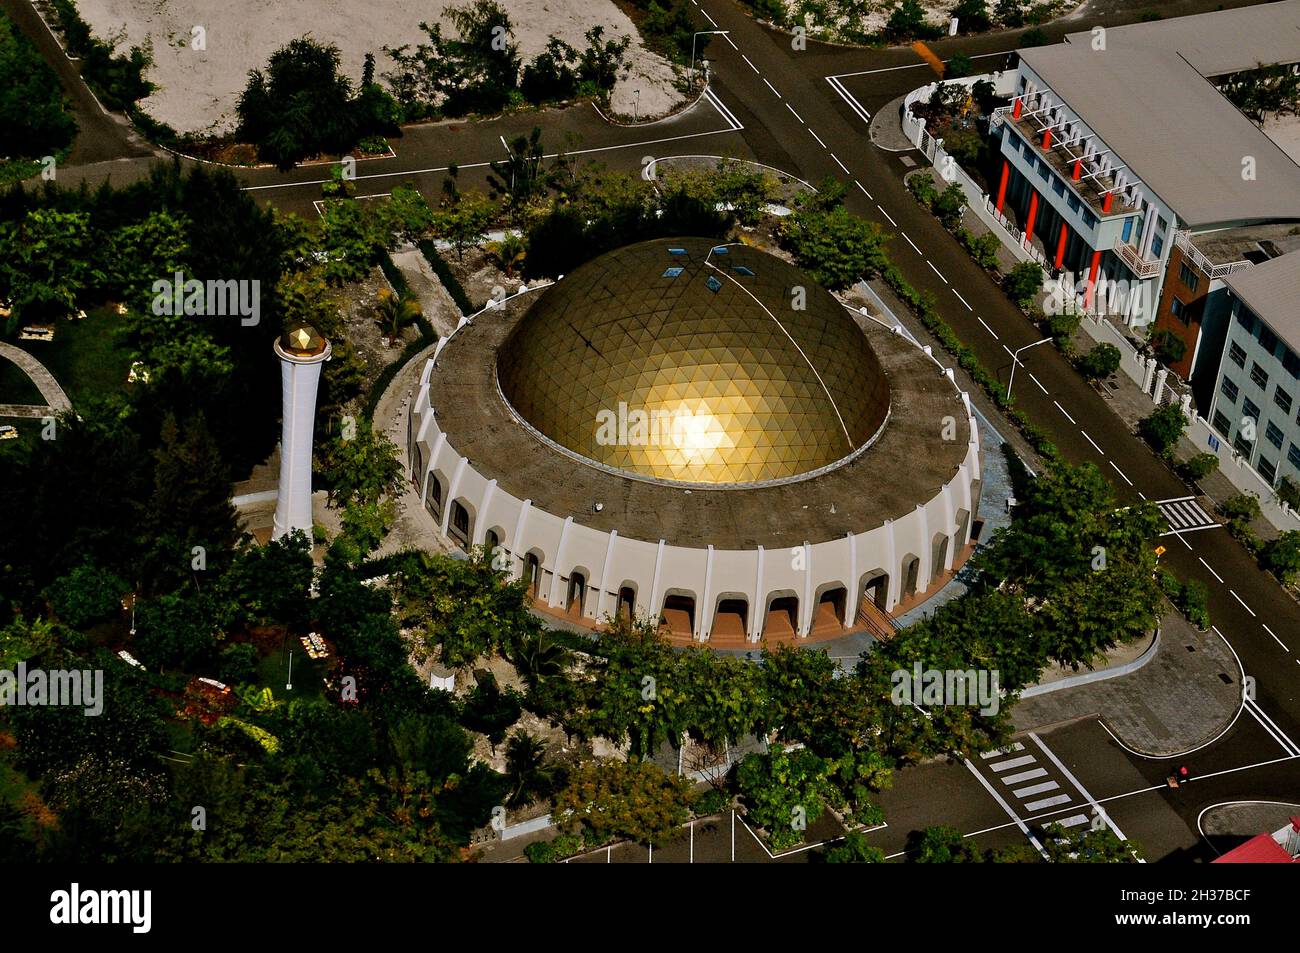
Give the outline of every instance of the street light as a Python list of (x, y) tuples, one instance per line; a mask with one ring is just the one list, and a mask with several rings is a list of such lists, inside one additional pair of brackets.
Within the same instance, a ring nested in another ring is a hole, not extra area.
[(1013, 365), (1011, 374), (1008, 385), (1006, 397), (1010, 401), (1016, 366), (1019, 362), (1018, 355), (1024, 351), (1039, 345), (1053, 340), (1052, 336), (1043, 339), (1024, 346), (1013, 352)]
[(633, 91), (635, 96), (634, 109), (634, 124), (639, 122), (639, 101), (641, 90), (637, 89)]
[(710, 30), (708, 31), (699, 31), (693, 34), (692, 43), (691, 66), (690, 65), (691, 85), (693, 89), (695, 77), (695, 69), (696, 41), (699, 35), (727, 35), (731, 31), (725, 30)]

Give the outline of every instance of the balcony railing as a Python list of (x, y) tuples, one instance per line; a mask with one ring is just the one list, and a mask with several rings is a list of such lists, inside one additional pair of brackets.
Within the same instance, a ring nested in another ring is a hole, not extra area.
[(1159, 273), (1161, 266), (1160, 261), (1144, 259), (1134, 246), (1117, 238), (1113, 250), (1135, 276), (1141, 279), (1151, 278)]
[(1201, 272), (1211, 279), (1222, 278), (1250, 267), (1252, 262), (1244, 260), (1215, 264), (1192, 243), (1190, 232), (1181, 230), (1175, 233), (1175, 244), (1183, 253), (1185, 258), (1190, 260)]

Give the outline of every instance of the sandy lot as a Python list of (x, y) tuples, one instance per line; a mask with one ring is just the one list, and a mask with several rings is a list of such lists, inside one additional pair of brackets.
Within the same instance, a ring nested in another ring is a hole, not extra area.
[(1262, 131), (1288, 155), (1295, 163), (1300, 164), (1300, 117), (1294, 116), (1276, 116), (1267, 118), (1262, 127)]
[[(381, 47), (415, 44), (425, 38), (417, 24), (433, 20), (447, 4), (441, 0), (302, 0), (292, 3), (267, 3), (262, 0), (75, 0), (82, 16), (100, 38), (120, 37), (123, 44), (151, 48), (155, 64), (148, 77), (160, 88), (142, 104), (147, 112), (181, 132), (225, 132), (234, 126), (234, 109), (250, 69), (264, 67), (271, 53), (288, 41), (308, 33), (317, 41), (336, 44), (342, 53), (342, 68), (355, 81), (359, 80), (366, 52), (375, 53), (379, 75), (390, 64)], [(608, 0), (500, 0), (511, 16), (521, 55), (526, 61), (542, 50), (551, 32), (580, 49), (584, 44), (583, 33), (598, 22), (606, 27), (606, 37), (633, 36), (629, 57), (630, 73), (616, 85), (612, 99), (613, 111), (631, 115), (635, 99), (634, 90), (639, 88), (641, 117), (665, 114), (681, 97), (673, 87), (673, 69), (665, 59), (645, 49), (631, 21)], [(206, 31), (206, 51), (191, 50), (192, 30), (199, 25)]]

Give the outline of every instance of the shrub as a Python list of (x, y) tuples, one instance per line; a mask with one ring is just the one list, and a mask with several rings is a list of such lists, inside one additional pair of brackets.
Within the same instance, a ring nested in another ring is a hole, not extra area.
[(524, 849), (524, 853), (529, 862), (539, 864), (556, 863), (581, 851), (585, 845), (581, 833), (561, 833), (551, 841), (540, 841), (529, 844)]
[(1203, 631), (1210, 627), (1210, 619), (1207, 606), (1208, 596), (1206, 586), (1198, 580), (1189, 580), (1182, 588), (1181, 597), (1178, 604), (1178, 608), (1191, 623)]
[(1262, 560), (1264, 567), (1275, 574), (1284, 585), (1294, 585), (1300, 575), (1300, 531), (1288, 531), (1283, 533), (1276, 539), (1268, 543), (1263, 549)]
[(1198, 481), (1208, 476), (1217, 470), (1219, 465), (1219, 459), (1216, 454), (1207, 452), (1195, 455), (1181, 466), (1181, 473), (1187, 480)]
[(986, 232), (978, 237), (973, 237), (967, 247), (974, 261), (983, 268), (987, 270), (995, 270), (998, 265), (998, 251), (1001, 244), (996, 235), (990, 232)]
[(218, 661), (218, 679), (229, 684), (238, 684), (253, 681), (259, 654), (251, 643), (237, 643), (226, 646), (221, 652)]
[(1173, 404), (1166, 404), (1157, 409), (1151, 414), (1139, 422), (1138, 432), (1161, 457), (1166, 459), (1170, 458), (1180, 438), (1185, 430), (1187, 422), (1181, 408)]
[(78, 628), (110, 618), (121, 610), (121, 600), (128, 587), (120, 578), (105, 570), (86, 564), (59, 578), (50, 587), (47, 594), (54, 611), (60, 620), (72, 628)]
[(1048, 36), (1042, 29), (1036, 27), (1025, 32), (1021, 37), (1018, 48), (1030, 48), (1044, 46), (1050, 42)]
[(935, 186), (933, 175), (927, 171), (911, 176), (907, 181), (907, 186), (917, 200), (928, 208), (932, 208), (938, 197), (938, 192)]
[(1102, 343), (1096, 346), (1087, 354), (1078, 360), (1076, 365), (1080, 372), (1089, 380), (1101, 380), (1109, 377), (1117, 371), (1120, 365), (1122, 357), (1120, 350), (1115, 345)]
[(697, 817), (701, 817), (719, 814), (729, 809), (732, 803), (732, 798), (726, 791), (711, 788), (698, 796), (695, 800), (692, 808), (693, 812)]
[(1003, 287), (1010, 298), (1022, 307), (1028, 307), (1038, 293), (1042, 290), (1044, 274), (1040, 266), (1033, 262), (1019, 262), (1003, 279)]

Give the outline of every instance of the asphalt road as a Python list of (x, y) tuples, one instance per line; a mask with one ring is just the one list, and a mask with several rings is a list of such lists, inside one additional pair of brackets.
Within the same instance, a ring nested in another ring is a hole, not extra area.
[[(829, 174), (849, 184), (849, 207), (894, 234), (889, 251), (913, 286), (934, 293), (943, 317), (989, 368), (1008, 379), (1012, 351), (1040, 338), (1035, 328), (929, 213), (917, 207), (901, 179), (922, 157), (882, 151), (869, 143), (866, 120), (884, 105), (934, 76), (911, 49), (863, 50), (810, 45), (804, 52), (792, 49), (789, 37), (756, 24), (733, 0), (703, 0), (696, 5), (713, 28), (731, 31), (711, 42), (712, 94), (679, 118), (630, 128), (607, 125), (589, 106), (547, 111), (479, 123), (448, 123), (410, 129), (396, 144), (397, 157), (359, 162), (357, 184), (360, 195), (381, 195), (407, 180), (436, 195), (447, 165), (457, 161), (467, 182), (484, 176), (488, 161), (505, 156), (504, 140), (540, 124), (549, 154), (561, 149), (621, 168), (638, 168), (645, 156), (709, 154), (752, 158), (814, 182)], [(1286, 738), (1300, 738), (1300, 607), (1221, 529), (1169, 537), (1164, 560), (1181, 576), (1207, 583), (1212, 617), (1257, 682), (1259, 708)], [(1017, 405), (1051, 436), (1067, 460), (1096, 463), (1124, 500), (1186, 497), (1190, 490), (1144, 446), (1056, 351), (1045, 347), (1027, 352), (1017, 375)], [(1125, 794), (1115, 812), (1140, 808), (1120, 826), (1138, 840), (1146, 830), (1153, 856), (1195, 855), (1195, 814), (1216, 798), (1295, 795), (1300, 786), (1296, 760), (1254, 720), (1242, 723), (1215, 745), (1190, 756), (1199, 780), (1175, 793)], [(143, 175), (148, 163), (118, 120), (104, 116), (23, 0), (0, 0), (56, 67), (71, 91), (82, 132), (72, 156), (87, 179), (123, 181)], [(1082, 768), (1081, 783), (1107, 791), (1135, 781), (1132, 773), (1157, 787), (1169, 764), (1145, 762), (1076, 726), (1059, 737)], [(965, 830), (1017, 828), (975, 784), (972, 796), (937, 805), (932, 784), (917, 787), (917, 810), (895, 804), (902, 831), (909, 812), (931, 824), (952, 816), (972, 825)], [(327, 167), (307, 166), (290, 171), (251, 170), (240, 176), (260, 201), (309, 212)], [(1139, 11), (1156, 5), (1169, 16), (1213, 7), (1203, 2), (1131, 5), (1105, 1), (1046, 31), (1052, 36), (1089, 27), (1100, 17), (1111, 23), (1135, 19)], [(959, 51), (996, 63), (1014, 44), (1013, 36), (996, 35), (940, 41), (932, 46), (942, 58)], [(1168, 827), (1168, 810), (1183, 820), (1182, 831)], [(838, 75), (851, 102), (827, 81)], [(908, 786), (921, 779), (919, 769), (899, 779)], [(65, 169), (59, 178), (75, 180), (78, 169)], [(1165, 813), (1147, 808), (1161, 798)]]

